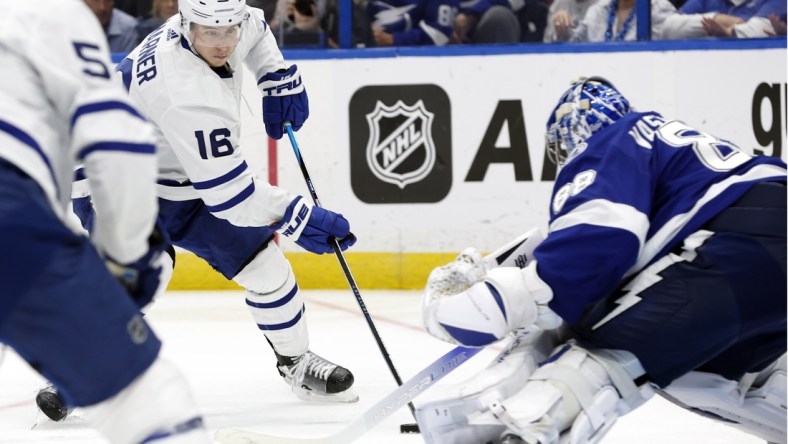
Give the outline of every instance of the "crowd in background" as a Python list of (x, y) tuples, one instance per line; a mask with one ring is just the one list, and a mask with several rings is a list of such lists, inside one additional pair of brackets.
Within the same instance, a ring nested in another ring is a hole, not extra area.
[[(595, 42), (636, 40), (637, 27), (635, 0), (352, 0), (352, 46), (357, 47), (531, 42)], [(786, 35), (786, 4), (785, 0), (651, 0), (651, 40), (719, 37), (726, 38), (753, 38)], [(337, 48), (339, 38), (338, 0), (247, 0), (248, 4), (263, 10), (280, 47), (294, 47)], [(177, 0), (84, 0), (100, 21), (107, 35), (112, 52), (122, 53), (130, 51), (146, 36), (178, 11)]]

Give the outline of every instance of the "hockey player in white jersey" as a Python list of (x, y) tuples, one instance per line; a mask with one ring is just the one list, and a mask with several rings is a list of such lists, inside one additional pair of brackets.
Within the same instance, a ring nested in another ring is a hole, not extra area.
[[(81, 0), (39, 0), (35, 2), (0, 0), (0, 244), (4, 245), (0, 265), (0, 340), (13, 348), (34, 369), (52, 381), (68, 404), (85, 408), (87, 421), (113, 443), (211, 443), (181, 372), (159, 355), (161, 343), (139, 314), (138, 307), (148, 302), (159, 284), (161, 238), (154, 229), (157, 209), (155, 191), (155, 148), (152, 129), (112, 77), (106, 39), (92, 13)], [(67, 218), (73, 169), (76, 162), (83, 162), (89, 174), (96, 204), (101, 210), (90, 239)]]
[[(439, 339), (479, 348), (523, 329), (567, 329), (572, 339), (559, 345), (548, 358), (533, 349), (535, 359), (523, 360), (524, 371), (514, 372), (494, 365), (454, 393), (419, 405), (416, 414), (427, 443), (581, 444), (599, 442), (618, 417), (642, 405), (655, 392), (685, 408), (719, 420), (774, 443), (786, 443), (786, 165), (780, 158), (748, 155), (731, 143), (654, 112), (635, 112), (622, 94), (603, 78), (589, 78), (572, 83), (550, 115), (547, 126), (547, 150), (561, 167), (552, 194), (548, 235), (533, 251), (534, 259), (524, 268), (485, 268), (471, 251), (431, 275), (422, 315), (428, 331)], [(465, 276), (466, 285), (453, 289), (436, 278), (453, 273)], [(493, 381), (497, 375), (516, 375), (520, 382)]]
[[(227, 278), (246, 288), (246, 303), (254, 319), (275, 351), (278, 371), (300, 399), (355, 403), (358, 397), (352, 387), (354, 380), (352, 372), (310, 351), (304, 305), (290, 264), (272, 238), (277, 231), (308, 251), (320, 254), (333, 252), (330, 239), (336, 238), (343, 251), (356, 241), (344, 216), (315, 206), (303, 198), (268, 183), (247, 166), (240, 144), (240, 109), (243, 63), (256, 77), (262, 95), (263, 117), (267, 134), (276, 139), (282, 138), (283, 124), (288, 121), (298, 131), (308, 116), (308, 99), (297, 65), (287, 66), (260, 9), (248, 7), (243, 0), (179, 0), (179, 13), (150, 35), (117, 66), (118, 74), (131, 98), (153, 124), (158, 150), (159, 169), (158, 178), (159, 218), (168, 242), (197, 254)], [(74, 209), (87, 228), (92, 224), (89, 197), (74, 199)]]

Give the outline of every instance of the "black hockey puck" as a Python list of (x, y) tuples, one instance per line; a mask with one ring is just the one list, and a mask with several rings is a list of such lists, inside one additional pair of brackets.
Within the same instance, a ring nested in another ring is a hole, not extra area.
[(53, 421), (61, 421), (70, 413), (70, 409), (67, 408), (62, 398), (56, 390), (52, 387), (47, 387), (41, 390), (40, 390), (36, 397), (36, 403), (40, 410), (49, 418)]
[(400, 433), (405, 434), (416, 434), (420, 433), (419, 427), (418, 424), (414, 423), (409, 423), (411, 424), (401, 424), (400, 427)]

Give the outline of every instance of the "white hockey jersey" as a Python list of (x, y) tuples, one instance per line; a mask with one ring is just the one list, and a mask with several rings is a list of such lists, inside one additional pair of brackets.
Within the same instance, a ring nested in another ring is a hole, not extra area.
[(261, 10), (249, 7), (249, 19), (243, 23), (238, 43), (227, 64), (231, 69), (220, 72), (214, 70), (190, 49), (188, 40), (182, 35), (179, 15), (174, 16), (150, 35), (118, 65), (118, 71), (132, 99), (154, 124), (159, 154), (159, 197), (170, 200), (202, 199), (211, 213), (238, 226), (263, 226), (281, 220), (288, 205), (295, 196), (266, 182), (249, 168), (242, 155), (240, 143), (242, 63), (259, 79), (266, 74), (286, 67), (285, 62)]
[(83, 162), (90, 182), (97, 213), (92, 239), (99, 250), (121, 263), (135, 261), (147, 251), (147, 238), (152, 229), (157, 209), (155, 190), (156, 165), (152, 129), (113, 78), (106, 39), (95, 16), (81, 0), (40, 0), (34, 1), (0, 0), (0, 157), (15, 165), (35, 180), (49, 199), (54, 210), (65, 222), (75, 163)]

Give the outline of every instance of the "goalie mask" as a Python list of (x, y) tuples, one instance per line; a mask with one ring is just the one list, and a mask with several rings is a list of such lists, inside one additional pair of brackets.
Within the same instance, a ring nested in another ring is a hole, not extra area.
[(575, 81), (563, 95), (554, 109), (551, 113), (547, 123), (546, 142), (546, 148), (548, 156), (556, 165), (562, 165), (566, 159), (570, 159), (584, 150), (586, 146), (586, 140), (598, 131), (610, 125), (632, 111), (628, 101), (609, 81), (599, 77), (590, 77)]
[(246, 5), (245, 0), (179, 0), (179, 10), (181, 18), (181, 26), (182, 32), (192, 46), (197, 45), (208, 47), (234, 47), (238, 42), (241, 32), (241, 27), (249, 16)]

